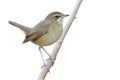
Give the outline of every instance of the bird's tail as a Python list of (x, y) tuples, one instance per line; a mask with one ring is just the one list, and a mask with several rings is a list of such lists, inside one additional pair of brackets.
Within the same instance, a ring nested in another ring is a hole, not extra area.
[(8, 21), (8, 23), (14, 26), (19, 28), (20, 29), (26, 34), (28, 34), (31, 30), (32, 28), (27, 27), (25, 26), (12, 21)]

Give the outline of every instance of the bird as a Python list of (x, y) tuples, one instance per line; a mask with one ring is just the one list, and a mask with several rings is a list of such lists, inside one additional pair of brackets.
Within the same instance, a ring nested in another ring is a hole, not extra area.
[(46, 18), (41, 21), (36, 25), (32, 28), (22, 25), (13, 21), (8, 21), (8, 23), (22, 30), (25, 34), (25, 40), (24, 38), (23, 43), (25, 43), (29, 41), (30, 41), (35, 44), (39, 46), (39, 50), (42, 58), (43, 64), (43, 65), (47, 65), (46, 64), (44, 60), (43, 55), (41, 51), (42, 48), (51, 59), (52, 60), (51, 56), (44, 48), (44, 46), (48, 46), (53, 44), (58, 41), (61, 36), (63, 32), (63, 19), (68, 16), (69, 16), (68, 14), (64, 14), (60, 12), (56, 11), (54, 11), (52, 12), (45, 17)]

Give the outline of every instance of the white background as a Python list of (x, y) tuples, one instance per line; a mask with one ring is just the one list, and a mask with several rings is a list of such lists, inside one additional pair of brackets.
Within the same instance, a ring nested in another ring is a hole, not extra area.
[[(51, 73), (47, 75), (46, 80), (120, 80), (120, 0), (83, 0), (83, 2), (76, 17), (77, 17), (71, 27), (65, 39), (61, 49), (60, 50), (54, 65), (51, 69)], [(1, 0), (0, 3), (0, 80), (36, 80), (39, 75), (41, 69), (42, 63), (38, 48), (39, 47), (35, 45), (30, 42), (29, 42), (25, 44), (21, 44), (24, 38), (24, 34), (18, 29), (13, 26), (8, 24), (9, 19), (10, 20), (15, 21), (24, 25), (26, 25), (32, 27), (35, 25), (47, 15), (51, 12), (56, 10), (66, 14), (71, 14), (72, 11), (75, 5), (76, 0)], [(50, 46), (48, 47), (44, 47), (48, 50), (47, 51), (51, 52), (53, 47), (54, 46)], [(65, 24), (68, 19), (67, 17), (64, 22)]]

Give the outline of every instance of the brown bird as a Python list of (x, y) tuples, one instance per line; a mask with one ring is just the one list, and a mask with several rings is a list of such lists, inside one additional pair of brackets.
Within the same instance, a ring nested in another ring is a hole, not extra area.
[(60, 12), (55, 11), (51, 13), (46, 17), (46, 18), (37, 24), (34, 28), (30, 28), (17, 23), (12, 21), (8, 21), (11, 25), (15, 26), (22, 30), (26, 35), (25, 39), (24, 39), (23, 43), (25, 43), (29, 41), (31, 41), (35, 44), (39, 46), (39, 48), (43, 62), (44, 65), (46, 65), (44, 60), (43, 57), (41, 50), (41, 48), (46, 52), (48, 56), (52, 59), (50, 55), (48, 53), (43, 47), (44, 46), (48, 46), (56, 42), (57, 40), (58, 42), (58, 40), (62, 34), (63, 30), (63, 19), (68, 16), (70, 15), (66, 15)]

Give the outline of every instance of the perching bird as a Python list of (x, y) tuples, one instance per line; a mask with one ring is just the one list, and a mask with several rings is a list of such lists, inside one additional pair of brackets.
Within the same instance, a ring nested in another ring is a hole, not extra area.
[(44, 60), (43, 57), (41, 50), (41, 48), (45, 51), (50, 58), (52, 57), (48, 54), (48, 52), (42, 47), (47, 46), (48, 46), (56, 42), (61, 37), (63, 30), (63, 26), (62, 28), (63, 24), (63, 19), (69, 15), (66, 15), (60, 12), (55, 11), (51, 13), (45, 18), (45, 19), (38, 23), (35, 27), (31, 28), (27, 27), (12, 21), (8, 21), (11, 25), (15, 26), (22, 30), (25, 34), (26, 35), (24, 40), (23, 43), (25, 43), (29, 41), (31, 41), (35, 44), (39, 46), (39, 48), (42, 58), (44, 66), (45, 65), (46, 65)]

